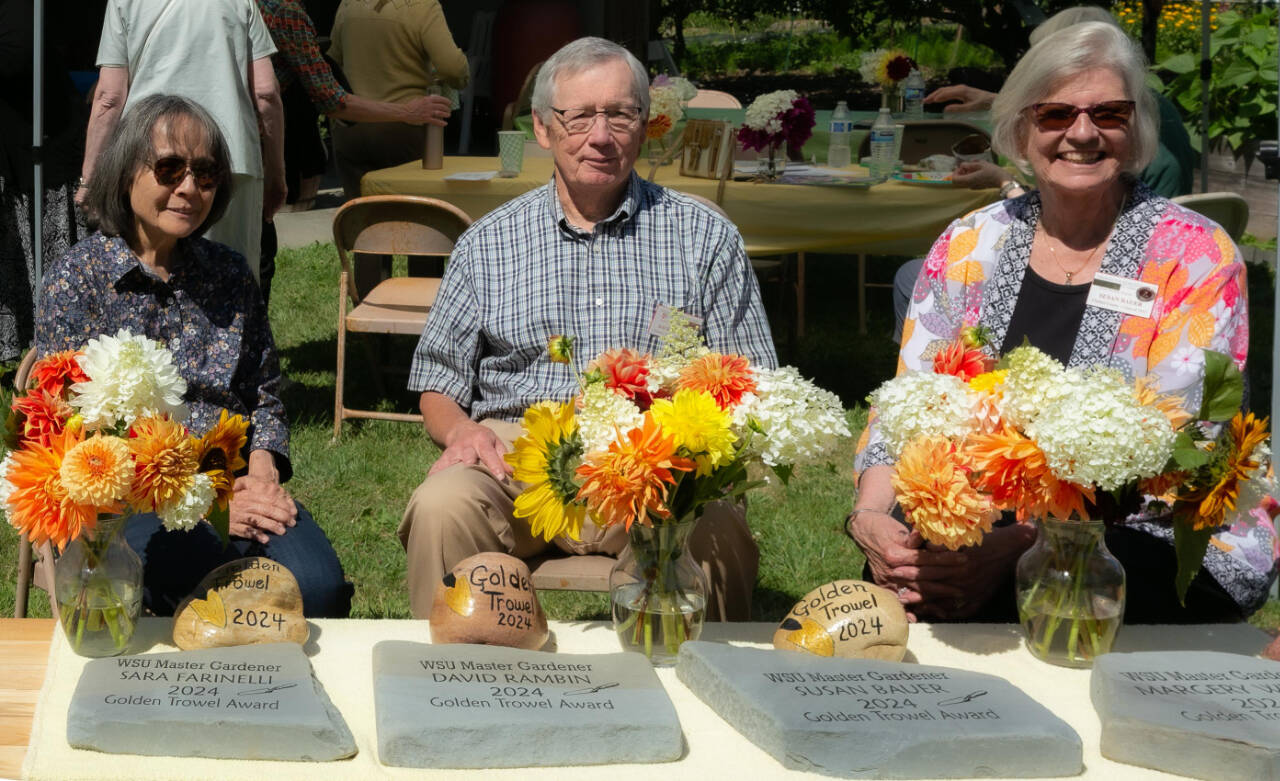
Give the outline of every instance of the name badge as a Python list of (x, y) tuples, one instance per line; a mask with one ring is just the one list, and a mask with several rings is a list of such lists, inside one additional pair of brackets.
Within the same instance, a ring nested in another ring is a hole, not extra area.
[[(649, 324), (648, 333), (660, 339), (665, 338), (670, 329), (671, 314), (675, 308), (660, 302), (656, 305)], [(694, 326), (700, 329), (704, 319), (686, 313), (685, 317), (692, 322)]]
[(1148, 319), (1151, 315), (1158, 290), (1158, 285), (1100, 272), (1095, 274), (1087, 299), (1086, 305)]

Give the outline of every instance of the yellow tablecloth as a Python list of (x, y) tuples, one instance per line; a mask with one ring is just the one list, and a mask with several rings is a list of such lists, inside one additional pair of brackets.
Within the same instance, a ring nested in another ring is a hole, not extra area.
[[(787, 769), (738, 733), (678, 681), (672, 668), (657, 671), (676, 708), (688, 748), (680, 761), (658, 765), (625, 765), (487, 770), (416, 770), (383, 766), (378, 762), (372, 686), (371, 650), (377, 642), (391, 639), (429, 642), (428, 622), (401, 620), (322, 620), (312, 622), (311, 641), (307, 647), (315, 673), (352, 730), (360, 753), (346, 761), (311, 763), (111, 755), (69, 748), (65, 736), (69, 702), (86, 659), (74, 655), (57, 628), (32, 730), (32, 741), (23, 770), (25, 779), (156, 779), (191, 778), (231, 780), (422, 778), (479, 779), (582, 779), (586, 781), (645, 781), (657, 777), (673, 781), (745, 778), (818, 779), (822, 776)], [(907, 661), (983, 672), (1006, 678), (1078, 731), (1084, 748), (1085, 779), (1172, 779), (1176, 776), (1112, 762), (1099, 755), (1099, 722), (1089, 700), (1089, 671), (1056, 667), (1037, 661), (1022, 647), (1021, 629), (1014, 625), (976, 624), (937, 625), (919, 624), (911, 627)], [(1116, 651), (1177, 650), (1212, 650), (1258, 655), (1271, 638), (1249, 625), (1124, 626), (1118, 637)], [(608, 622), (550, 622), (559, 653), (604, 653), (618, 650), (616, 637)], [(774, 624), (708, 624), (701, 639), (768, 648)], [(159, 652), (175, 650), (168, 645), (169, 619), (142, 619), (137, 646)]]
[[(950, 221), (997, 199), (996, 190), (973, 190), (942, 185), (922, 185), (888, 181), (868, 188), (740, 182), (729, 181), (721, 205), (740, 230), (752, 255), (813, 251), (923, 255)], [(459, 207), (475, 219), (511, 199), (549, 181), (553, 162), (548, 157), (526, 158), (520, 176), (479, 181), (448, 181), (444, 177), (461, 172), (498, 170), (497, 157), (445, 157), (442, 169), (424, 170), (418, 161), (365, 174), (361, 184), (362, 194), (409, 194), (443, 199)], [(680, 176), (678, 163), (658, 168), (655, 183), (714, 200), (718, 181)], [(642, 160), (636, 169), (643, 175), (648, 173), (648, 162)]]

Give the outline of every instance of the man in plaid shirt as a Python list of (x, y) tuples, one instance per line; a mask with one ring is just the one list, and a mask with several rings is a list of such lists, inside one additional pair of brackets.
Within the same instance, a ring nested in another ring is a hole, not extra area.
[[(700, 319), (710, 349), (743, 355), (762, 367), (777, 364), (756, 281), (736, 227), (713, 209), (679, 193), (646, 182), (632, 171), (645, 135), (648, 112), (648, 77), (643, 65), (622, 47), (600, 38), (584, 38), (566, 45), (541, 67), (533, 92), (534, 128), (540, 145), (553, 151), (554, 180), (482, 217), (458, 240), (415, 354), (408, 387), (420, 392), (426, 431), (445, 449), (411, 499), (398, 532), (407, 552), (411, 606), (415, 617), (427, 618), (437, 583), (461, 560), (480, 551), (499, 551), (527, 559), (552, 544), (531, 537), (527, 521), (512, 517), (513, 502), (523, 486), (511, 480), (512, 468), (501, 458), (521, 431), (518, 422), (529, 404), (546, 399), (569, 400), (578, 390), (575, 367), (550, 362), (545, 348), (551, 335), (576, 336), (575, 360), (587, 361), (607, 348), (625, 347), (653, 353), (663, 335), (650, 325), (654, 317), (675, 308)], [(747, 620), (759, 556), (740, 506), (717, 504), (705, 511), (689, 547), (711, 582), (708, 618)], [(553, 544), (571, 553), (620, 552), (627, 542), (620, 526), (604, 532), (586, 523), (580, 542), (558, 537)]]

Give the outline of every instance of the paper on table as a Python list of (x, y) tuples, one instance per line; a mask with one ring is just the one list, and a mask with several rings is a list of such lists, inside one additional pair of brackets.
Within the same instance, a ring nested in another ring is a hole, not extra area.
[(445, 181), (485, 181), (493, 179), (497, 176), (497, 171), (467, 171), (454, 173), (444, 177)]

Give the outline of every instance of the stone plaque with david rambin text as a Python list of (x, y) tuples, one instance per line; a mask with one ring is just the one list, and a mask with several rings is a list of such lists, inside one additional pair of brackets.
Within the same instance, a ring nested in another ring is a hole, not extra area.
[(943, 778), (1072, 776), (1083, 771), (1082, 743), (1074, 729), (1003, 678), (956, 669), (863, 659), (839, 659), (694, 641), (682, 644), (676, 670), (680, 680), (728, 723), (788, 768), (847, 778)]
[(373, 648), (373, 677), (379, 759), (386, 765), (426, 768), (490, 768), (666, 762), (680, 758), (684, 742), (675, 709), (648, 661), (640, 654), (569, 655), (469, 644), (432, 645), (401, 641), (383, 641)]
[(1280, 779), (1280, 662), (1215, 651), (1112, 653), (1098, 657), (1091, 674), (1091, 697), (1102, 724), (1100, 749), (1103, 756), (1121, 762), (1217, 781)]
[(86, 663), (71, 701), (67, 719), (67, 741), (72, 747), (121, 754), (308, 761), (328, 761), (355, 755), (356, 745), (344, 719), (330, 701), (299, 644), (281, 643), (97, 659)]

